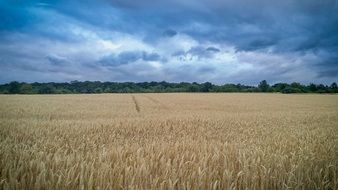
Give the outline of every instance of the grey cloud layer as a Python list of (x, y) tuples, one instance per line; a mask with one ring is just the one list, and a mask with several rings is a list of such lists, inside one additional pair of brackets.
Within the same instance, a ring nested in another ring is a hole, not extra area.
[[(109, 80), (132, 81), (147, 80), (196, 81), (208, 80), (219, 83), (228, 82), (242, 82), (251, 84), (263, 79), (289, 82), (295, 80), (302, 82), (321, 82), (328, 83), (338, 80), (338, 0), (332, 0), (287, 0), (283, 1), (259, 0), (250, 1), (242, 0), (191, 0), (181, 1), (158, 0), (160, 1), (143, 0), (135, 1), (131, 0), (69, 1), (34, 1), (18, 1), (0, 2), (0, 62), (1, 72), (0, 82), (7, 82), (11, 80), (26, 80), (25, 75), (32, 71), (32, 80), (66, 81), (71, 79), (88, 80)], [(42, 77), (38, 71), (51, 74)]]

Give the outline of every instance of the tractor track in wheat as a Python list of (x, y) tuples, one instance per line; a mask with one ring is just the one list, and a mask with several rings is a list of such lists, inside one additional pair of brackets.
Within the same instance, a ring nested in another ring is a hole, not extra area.
[(135, 107), (135, 109), (139, 114), (141, 110), (140, 108), (140, 105), (139, 104), (135, 97), (136, 96), (132, 96), (132, 100), (133, 100)]

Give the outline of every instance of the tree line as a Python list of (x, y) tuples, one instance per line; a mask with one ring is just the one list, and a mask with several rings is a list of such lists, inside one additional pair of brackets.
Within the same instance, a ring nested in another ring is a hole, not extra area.
[(292, 93), (338, 93), (337, 85), (334, 81), (331, 85), (315, 84), (304, 85), (296, 82), (290, 84), (286, 83), (278, 83), (271, 85), (265, 80), (263, 80), (256, 86), (251, 86), (239, 84), (230, 84), (216, 85), (209, 82), (199, 83), (194, 82), (192, 83), (185, 82), (177, 83), (172, 83), (163, 81), (161, 82), (111, 82), (89, 81), (79, 82), (81, 81), (76, 81), (61, 83), (50, 82), (48, 83), (28, 83), (15, 81), (5, 84), (0, 85), (0, 94), (66, 94), (89, 93), (153, 93), (176, 92), (269, 92)]

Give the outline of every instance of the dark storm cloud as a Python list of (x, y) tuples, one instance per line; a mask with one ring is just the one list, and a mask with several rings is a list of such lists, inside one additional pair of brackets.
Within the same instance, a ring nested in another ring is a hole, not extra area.
[(157, 61), (161, 60), (161, 56), (159, 54), (155, 53), (151, 53), (143, 52), (142, 57), (143, 60), (146, 61)]
[[(333, 49), (337, 48), (337, 40), (338, 8), (337, 1), (333, 0), (315, 1), (317, 0), (307, 0), (294, 1), (290, 0), (278, 1), (257, 0), (248, 2), (243, 0), (236, 1), (232, 0), (225, 1), (213, 0), (209, 1), (205, 0), (194, 1), (190, 0), (184, 2), (161, 0), (156, 2), (147, 0), (133, 1), (129, 0), (123, 1), (110, 0), (112, 1), (100, 1), (96, 2), (90, 1), (74, 1), (70, 2), (64, 1), (60, 1), (57, 3), (50, 2), (48, 9), (69, 15), (73, 18), (100, 27), (121, 30), (125, 32), (147, 32), (154, 31), (169, 36), (173, 36), (177, 34), (176, 30), (168, 29), (163, 32), (163, 28), (179, 27), (185, 32), (198, 40), (221, 41), (229, 42), (233, 44), (240, 50), (246, 50), (250, 51), (267, 47), (275, 46), (276, 50), (305, 50), (319, 48), (329, 48)], [(20, 6), (16, 4), (3, 5), (1, 13), (3, 20), (1, 26), (5, 29), (13, 28), (17, 30), (18, 26), (10, 26), (11, 24), (26, 25), (32, 23), (39, 22), (39, 18), (34, 13), (31, 8), (47, 2), (33, 1)], [(286, 46), (282, 43), (283, 39), (289, 40), (291, 38), (295, 38), (300, 40)], [(194, 26), (194, 23), (203, 24), (199, 27)], [(111, 6), (106, 6), (105, 2), (109, 2)], [(94, 8), (97, 11), (89, 11)]]
[(161, 60), (161, 56), (159, 54), (155, 53), (150, 53), (143, 51), (124, 51), (126, 52), (122, 52), (116, 55), (114, 54), (108, 55), (110, 56), (105, 56), (99, 60), (99, 63), (103, 66), (117, 66), (126, 64), (133, 63), (139, 60), (148, 61), (157, 61)]
[(322, 55), (322, 61), (316, 62), (313, 65), (314, 69), (317, 69), (318, 71), (318, 75), (316, 75), (320, 78), (337, 78), (338, 76), (338, 57), (337, 55), (333, 56), (325, 57), (325, 55)]
[(164, 30), (163, 35), (168, 37), (172, 37), (178, 34), (177, 33), (175, 30), (169, 29), (165, 31)]
[[(81, 70), (82, 66), (91, 66), (91, 73), (99, 73), (91, 77), (103, 76), (101, 66), (114, 67), (118, 66), (133, 67), (135, 72), (140, 71), (140, 76), (115, 72), (116, 80), (139, 80), (143, 79), (162, 80), (161, 76), (166, 76), (162, 79), (193, 80), (196, 75), (207, 77), (212, 81), (219, 82), (233, 78), (239, 82), (258, 81), (264, 78), (271, 81), (286, 80), (284, 81), (299, 80), (298, 73), (304, 73), (307, 77), (302, 81), (311, 82), (318, 79), (328, 83), (337, 79), (338, 35), (338, 0), (286, 0), (282, 1), (272, 0), (229, 0), (225, 1), (217, 0), (160, 0), (156, 1), (146, 0), (89, 0), (59, 1), (37, 0), (27, 1), (19, 0), (17, 1), (0, 1), (0, 65), (2, 69), (25, 73), (34, 69), (49, 71), (52, 77), (52, 71), (63, 72)], [(147, 70), (141, 69), (135, 62), (160, 62), (162, 70), (149, 66)], [(188, 62), (192, 65), (174, 66), (177, 60)], [(206, 68), (200, 61), (214, 63)], [(260, 74), (251, 75), (256, 69), (261, 67)], [(0, 82), (8, 81), (10, 76), (0, 78)], [(193, 73), (187, 77), (185, 68)], [(274, 68), (280, 68), (280, 72), (275, 72)], [(20, 76), (19, 72), (14, 76)], [(10, 80), (21, 80), (14, 78)]]
[(66, 64), (70, 62), (65, 58), (60, 56), (54, 55), (47, 55), (46, 58), (52, 65), (60, 66), (64, 66)]
[[(338, 4), (336, 0), (326, 0), (322, 1), (312, 0), (303, 0), (295, 1), (291, 0), (279, 1), (257, 0), (253, 1), (235, 0), (222, 1), (218, 0), (205, 0), (171, 1), (161, 0), (156, 2), (147, 0), (135, 1), (114, 1), (109, 1), (114, 7), (129, 11), (125, 18), (131, 25), (136, 27), (137, 31), (144, 31), (152, 34), (159, 28), (180, 28), (182, 32), (186, 33), (199, 41), (208, 41), (229, 43), (235, 46), (238, 51), (254, 51), (269, 48), (275, 52), (298, 52), (324, 50), (334, 53), (338, 51), (338, 8)], [(171, 35), (176, 34), (176, 31), (166, 31), (165, 34)]]
[(209, 47), (205, 50), (207, 51), (212, 52), (220, 52), (220, 49), (213, 47)]
[(338, 77), (338, 69), (336, 68), (331, 69), (333, 70), (323, 70), (318, 73), (318, 77), (323, 78)]
[(220, 52), (220, 49), (213, 47), (207, 47), (207, 48), (199, 46), (196, 46), (191, 48), (187, 51), (180, 50), (173, 53), (172, 56), (177, 57), (181, 60), (183, 61), (184, 60), (192, 59), (195, 57), (199, 59), (208, 58), (212, 58), (215, 54)]

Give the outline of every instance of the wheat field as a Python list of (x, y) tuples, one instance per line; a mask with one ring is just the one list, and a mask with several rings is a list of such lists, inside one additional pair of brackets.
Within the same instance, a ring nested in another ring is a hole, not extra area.
[(111, 94), (89, 95), (0, 95), (0, 189), (117, 189), (279, 189), (338, 189), (338, 95), (294, 95), (272, 94), (213, 94), (174, 93), (170, 94)]

